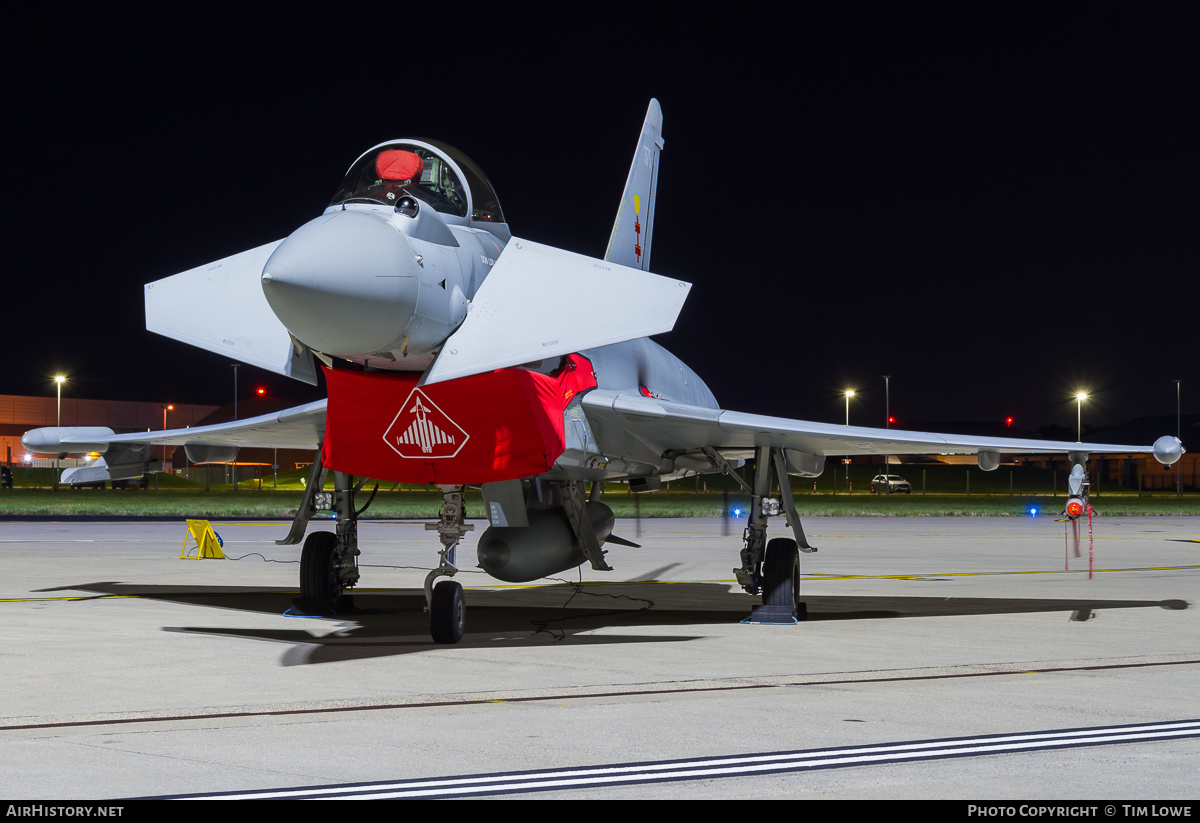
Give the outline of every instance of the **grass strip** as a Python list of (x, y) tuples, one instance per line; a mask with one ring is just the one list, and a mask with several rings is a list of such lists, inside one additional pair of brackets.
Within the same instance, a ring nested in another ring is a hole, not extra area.
[[(0, 491), (0, 516), (8, 518), (74, 516), (143, 516), (211, 519), (230, 518), (292, 518), (300, 502), (300, 490), (199, 490), (165, 489), (153, 490), (41, 489), (19, 488)], [(796, 496), (797, 511), (802, 517), (925, 516), (1028, 516), (1034, 508), (1040, 517), (1061, 514), (1065, 496), (981, 494), (894, 495), (802, 493)], [(636, 495), (623, 492), (606, 493), (601, 499), (620, 517), (721, 517), (727, 508), (734, 519), (744, 517), (750, 499), (744, 494), (701, 493), (666, 491)], [(1109, 493), (1091, 498), (1098, 516), (1200, 515), (1200, 495), (1190, 493), (1178, 498), (1170, 491), (1144, 495)], [(436, 518), (442, 503), (441, 493), (421, 489), (380, 491), (363, 519)], [(468, 517), (483, 516), (482, 495), (476, 491), (467, 493)], [(359, 505), (366, 500), (366, 490), (358, 496)]]

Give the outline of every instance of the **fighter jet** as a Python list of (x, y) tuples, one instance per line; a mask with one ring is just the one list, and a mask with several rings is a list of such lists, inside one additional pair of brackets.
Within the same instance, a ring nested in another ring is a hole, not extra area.
[[(439, 533), (439, 562), (424, 581), (433, 640), (453, 644), (464, 635), (465, 609), (455, 549), (468, 530), (462, 490), (481, 486), (489, 525), (478, 540), (478, 567), (504, 582), (530, 581), (586, 564), (607, 571), (605, 543), (629, 544), (612, 533), (614, 514), (598, 497), (603, 483), (626, 482), (633, 492), (653, 491), (665, 480), (700, 473), (726, 473), (752, 497), (735, 575), (745, 592), (762, 599), (751, 620), (789, 622), (802, 618), (799, 554), (811, 551), (792, 499), (790, 477), (819, 477), (829, 455), (975, 454), (981, 469), (994, 470), (1007, 453), (1068, 453), (1073, 464), (1068, 514), (1078, 517), (1086, 505), (1088, 455), (1153, 453), (1164, 466), (1176, 462), (1184, 449), (1169, 435), (1150, 446), (1055, 442), (873, 429), (776, 418), (724, 410), (697, 373), (649, 338), (673, 328), (691, 284), (650, 273), (658, 168), (663, 147), (661, 106), (650, 101), (604, 257), (598, 260), (513, 236), (489, 179), (462, 151), (433, 140), (399, 139), (373, 146), (353, 162), (326, 210), (286, 238), (144, 286), (148, 330), (315, 385), (319, 362), (327, 380), (328, 400), (237, 422), (150, 434), (115, 434), (108, 428), (41, 428), (23, 436), (24, 447), (39, 453), (100, 452), (93, 464), (64, 471), (63, 482), (81, 483), (139, 477), (162, 466), (151, 458), (151, 447), (184, 445), (191, 462), (231, 462), (247, 446), (314, 450), (313, 469), (285, 545), (302, 543), (298, 608), (330, 614), (359, 580), (356, 496), (367, 480), (437, 484), (445, 494), (441, 516), (425, 527)], [(336, 532), (304, 532), (317, 511), (336, 512)], [(766, 539), (769, 519), (783, 515), (791, 535)], [(747, 482), (734, 470), (748, 460), (754, 467)]]

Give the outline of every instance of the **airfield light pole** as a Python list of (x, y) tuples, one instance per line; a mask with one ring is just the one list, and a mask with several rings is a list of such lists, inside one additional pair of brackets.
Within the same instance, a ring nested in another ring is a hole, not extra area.
[[(885, 428), (890, 430), (890, 375), (882, 375), (885, 382)], [(890, 482), (886, 479), (890, 471), (890, 455), (885, 455), (885, 462), (884, 469), (886, 494), (890, 496)]]
[[(855, 396), (855, 390), (851, 389), (845, 391), (845, 415), (846, 425), (849, 426), (849, 406), (850, 398)], [(847, 466), (846, 469), (846, 476), (848, 489), (852, 491), (852, 485), (850, 479), (849, 465), (851, 461), (849, 457), (845, 457), (844, 461)]]
[(890, 375), (884, 375), (882, 376), (885, 381), (885, 428), (890, 429)]
[(238, 392), (238, 369), (241, 364), (239, 363), (233, 363), (231, 366), (233, 370), (234, 381), (233, 388), (233, 419), (235, 422), (238, 418), (237, 402)]
[[(1175, 379), (1177, 390), (1177, 439), (1181, 439), (1181, 407), (1180, 403), (1181, 387), (1182, 379)], [(1182, 461), (1182, 457), (1176, 461), (1177, 475), (1177, 497), (1182, 497), (1182, 482), (1181, 477)]]
[(61, 388), (66, 379), (62, 374), (54, 376), (57, 392), (57, 412), (56, 425), (61, 427)]
[[(167, 431), (167, 412), (174, 410), (173, 404), (168, 404), (162, 407), (163, 411), (163, 431)], [(165, 465), (167, 454), (167, 445), (165, 442), (163, 445), (162, 459), (165, 467)]]
[(1082, 402), (1088, 399), (1088, 394), (1084, 391), (1080, 391), (1076, 393), (1077, 407), (1077, 443), (1081, 443), (1081, 412)]
[[(57, 398), (56, 409), (56, 425), (61, 427), (61, 388), (66, 379), (64, 375), (59, 374), (54, 377), (56, 385)], [(53, 488), (57, 491), (59, 470), (61, 463), (60, 459), (56, 459), (55, 464)]]
[[(238, 390), (237, 385), (238, 370), (240, 363), (232, 363), (234, 378), (234, 393), (233, 416), (234, 421), (238, 420), (237, 401)], [(235, 457), (233, 464), (233, 490), (237, 492), (237, 462)]]

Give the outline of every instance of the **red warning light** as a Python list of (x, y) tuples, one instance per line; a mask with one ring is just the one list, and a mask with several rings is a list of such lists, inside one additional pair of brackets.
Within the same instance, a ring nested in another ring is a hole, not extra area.
[(1012, 416), (1008, 416), (1007, 418), (1006, 416), (1006, 426), (1010, 427), (1014, 424), (1013, 423), (1014, 418)]
[(261, 396), (265, 396), (266, 391), (265, 388), (261, 387), (257, 389), (257, 395)]
[(890, 424), (894, 424), (895, 420), (894, 416), (889, 416), (888, 419), (888, 423)]

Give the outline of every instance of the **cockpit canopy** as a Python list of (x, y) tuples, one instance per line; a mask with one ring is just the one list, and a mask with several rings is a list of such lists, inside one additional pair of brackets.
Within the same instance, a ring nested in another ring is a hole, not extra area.
[(443, 215), (461, 218), (461, 222), (505, 223), (504, 217), (492, 186), (478, 166), (463, 153), (443, 143), (429, 140), (399, 140), (378, 145), (365, 153), (351, 166), (330, 204), (336, 206), (351, 203), (362, 203), (395, 206), (403, 196), (410, 195), (426, 203)]

